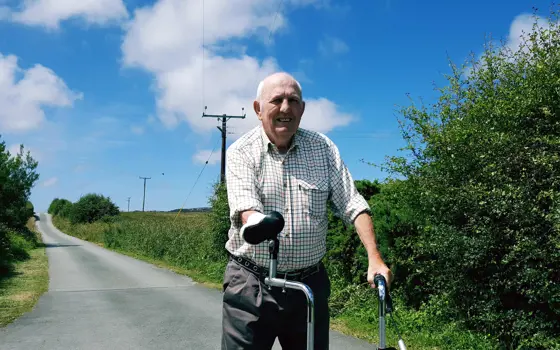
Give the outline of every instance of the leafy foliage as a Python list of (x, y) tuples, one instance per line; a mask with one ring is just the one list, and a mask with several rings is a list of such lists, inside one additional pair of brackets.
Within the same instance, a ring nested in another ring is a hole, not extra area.
[(12, 155), (7, 151), (4, 140), (0, 144), (0, 223), (4, 223), (6, 226), (20, 229), (25, 227), (30, 213), (28, 206), (29, 198), (33, 187), (39, 176), (35, 171), (38, 164), (31, 156), (29, 152), (25, 155), (23, 145), (20, 146), (20, 150), (18, 154)]
[(214, 187), (214, 194), (209, 198), (209, 203), (212, 209), (211, 214), (211, 219), (210, 223), (211, 227), (211, 231), (213, 234), (213, 250), (217, 257), (222, 257), (227, 256), (227, 252), (225, 248), (225, 245), (229, 237), (228, 235), (230, 227), (229, 210), (229, 206), (226, 186), (220, 182), (217, 182)]
[(25, 240), (26, 224), (29, 218), (33, 215), (34, 211), (33, 205), (29, 202), (30, 192), (39, 176), (35, 171), (38, 164), (31, 156), (30, 153), (24, 154), (22, 144), (18, 153), (13, 155), (7, 150), (3, 140), (0, 144), (0, 274), (7, 272), (11, 267), (12, 262), (20, 258), (25, 258)]
[(387, 169), (406, 178), (402, 192), (412, 217), (418, 218), (407, 236), (396, 237), (392, 259), (406, 272), (398, 276), (410, 301), (419, 304), (431, 297), (445, 296), (449, 310), (463, 319), (468, 326), (483, 332), (498, 335), (508, 348), (547, 349), (545, 338), (554, 339), (560, 332), (560, 233), (558, 219), (560, 204), (560, 28), (556, 20), (556, 14), (552, 13), (546, 27), (534, 26), (532, 31), (522, 37), (520, 48), (488, 46), (480, 60), (472, 59), (470, 73), (452, 64), (452, 74), (448, 76), (449, 86), (439, 89), (440, 99), (430, 108), (413, 105), (402, 109), (402, 133), (412, 157), (392, 157), (387, 164)]
[(66, 199), (56, 198), (50, 204), (48, 209), (48, 213), (54, 216), (59, 215), (65, 217), (69, 217), (71, 208), (72, 208), (72, 202)]
[(117, 216), (121, 213), (118, 208), (111, 200), (111, 199), (100, 194), (91, 193), (83, 196), (75, 203), (70, 206), (63, 200), (61, 206), (55, 207), (60, 209), (59, 214), (68, 217), (71, 223), (91, 223), (102, 219), (106, 217), (112, 217)]

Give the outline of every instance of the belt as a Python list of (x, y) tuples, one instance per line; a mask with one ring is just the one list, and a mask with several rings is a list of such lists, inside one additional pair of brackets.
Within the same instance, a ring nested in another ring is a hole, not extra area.
[[(309, 267), (291, 271), (287, 272), (277, 272), (277, 278), (283, 278), (294, 281), (301, 281), (310, 276), (320, 271), (321, 263), (317, 263)], [(252, 261), (248, 259), (243, 257), (230, 254), (230, 259), (239, 265), (255, 275), (262, 280), (269, 275), (269, 269), (264, 267), (259, 266)]]

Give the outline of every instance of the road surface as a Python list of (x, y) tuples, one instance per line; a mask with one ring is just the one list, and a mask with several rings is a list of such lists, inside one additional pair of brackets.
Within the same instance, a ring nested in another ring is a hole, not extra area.
[[(142, 350), (147, 349), (194, 349), (199, 350), (220, 349), (221, 319), (221, 304), (222, 296), (220, 292), (197, 284), (187, 277), (105, 249), (62, 233), (53, 226), (49, 214), (41, 214), (37, 225), (47, 246), (50, 282), (48, 292), (41, 297), (34, 309), (0, 330), (0, 349), (96, 350), (107, 349), (115, 350), (126, 349)], [(330, 349), (359, 350), (373, 350), (376, 346), (332, 331)], [(281, 349), (277, 342), (274, 349)]]

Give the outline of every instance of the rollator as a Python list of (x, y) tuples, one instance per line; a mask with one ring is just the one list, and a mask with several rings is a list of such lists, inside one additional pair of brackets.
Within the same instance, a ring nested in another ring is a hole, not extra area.
[[(259, 214), (250, 216), (247, 222), (241, 229), (240, 233), (244, 240), (250, 244), (256, 245), (268, 240), (269, 253), (270, 257), (269, 270), (269, 275), (265, 279), (265, 284), (270, 288), (275, 287), (299, 290), (305, 294), (307, 301), (307, 350), (314, 350), (314, 299), (313, 292), (310, 287), (303, 283), (279, 278), (276, 277), (279, 246), (278, 234), (282, 232), (285, 222), (283, 216), (278, 212), (272, 211), (267, 215)], [(385, 317), (386, 313), (391, 313), (392, 309), (392, 303), (386, 285), (385, 278), (381, 275), (375, 275), (374, 282), (378, 290), (379, 308), (379, 345), (378, 350), (398, 350), (395, 348), (386, 348), (385, 321)], [(405, 345), (399, 334), (398, 346), (400, 350), (406, 350)]]

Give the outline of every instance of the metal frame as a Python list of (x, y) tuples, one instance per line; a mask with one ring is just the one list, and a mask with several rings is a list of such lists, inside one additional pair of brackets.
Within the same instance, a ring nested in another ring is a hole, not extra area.
[[(377, 287), (378, 291), (378, 295), (379, 325), (379, 343), (378, 350), (397, 350), (392, 347), (386, 348), (386, 322), (387, 300), (390, 299), (385, 278), (381, 275), (377, 274), (374, 278), (374, 282)], [(400, 350), (406, 350), (406, 347), (399, 333), (398, 345)], [(398, 334), (398, 328), (397, 331)]]
[(302, 291), (306, 295), (307, 301), (307, 349), (310, 350), (314, 349), (314, 325), (315, 321), (314, 314), (314, 296), (310, 287), (303, 283), (291, 281), (286, 279), (281, 279), (276, 277), (277, 269), (277, 258), (279, 247), (279, 240), (276, 238), (269, 241), (270, 263), (269, 272), (269, 276), (265, 278), (265, 284), (271, 287), (277, 287), (293, 289)]

